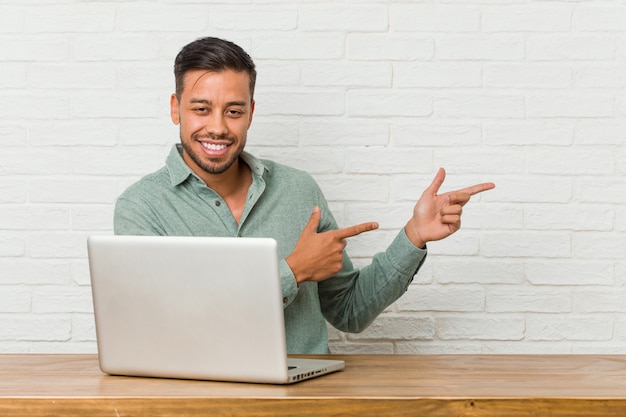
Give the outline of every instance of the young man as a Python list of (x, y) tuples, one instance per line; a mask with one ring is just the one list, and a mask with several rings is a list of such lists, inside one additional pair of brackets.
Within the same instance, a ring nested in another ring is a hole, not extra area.
[(441, 168), (414, 207), (413, 215), (388, 248), (374, 257), (371, 264), (359, 270), (355, 269), (344, 250), (347, 238), (376, 229), (379, 224), (371, 222), (339, 229), (322, 193), (312, 177), (303, 172), (271, 161), (257, 159), (244, 150), (255, 107), (254, 94), (256, 75), (255, 65), (247, 53), (234, 43), (215, 38), (203, 38), (186, 45), (175, 59), (176, 93), (171, 96), (171, 118), (180, 128), (180, 144), (174, 145), (164, 167), (128, 188), (118, 199), (115, 210), (114, 229), (116, 234), (271, 237), (278, 241), (288, 353), (329, 353), (325, 319), (341, 331), (361, 332), (388, 306), (404, 293), (426, 257), (426, 242), (443, 239), (459, 229), (462, 208), (472, 195), (493, 188), (494, 184), (486, 183), (439, 195), (438, 191), (446, 174)]

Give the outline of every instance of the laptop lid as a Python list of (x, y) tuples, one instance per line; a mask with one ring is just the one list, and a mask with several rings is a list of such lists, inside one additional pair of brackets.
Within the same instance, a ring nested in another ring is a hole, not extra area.
[(282, 297), (276, 240), (267, 238), (189, 237), (157, 236), (109, 236), (88, 237), (88, 250), (100, 367), (105, 374), (270, 383), (290, 383), (343, 368), (343, 361), (313, 361), (318, 367), (309, 368), (310, 359), (288, 373)]

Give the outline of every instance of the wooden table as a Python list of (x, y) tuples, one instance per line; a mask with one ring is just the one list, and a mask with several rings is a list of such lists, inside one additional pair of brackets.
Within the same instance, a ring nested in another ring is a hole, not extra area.
[(346, 360), (346, 367), (344, 371), (287, 386), (107, 376), (99, 371), (96, 355), (0, 355), (0, 417), (72, 416), (151, 416), (312, 416), (316, 415), (365, 417), (370, 416), (504, 416), (508, 417), (527, 416), (626, 416), (626, 355), (337, 355), (329, 357)]

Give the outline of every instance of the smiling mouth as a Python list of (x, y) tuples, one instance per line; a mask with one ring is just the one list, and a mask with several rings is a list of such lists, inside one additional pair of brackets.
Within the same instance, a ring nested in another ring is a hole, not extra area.
[(219, 151), (224, 149), (229, 145), (225, 144), (217, 144), (202, 142), (200, 142), (201, 146), (202, 146), (206, 149), (212, 151)]

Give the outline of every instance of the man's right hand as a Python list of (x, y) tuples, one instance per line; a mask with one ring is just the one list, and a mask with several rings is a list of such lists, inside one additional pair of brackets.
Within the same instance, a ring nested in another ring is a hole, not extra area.
[(321, 218), (321, 209), (315, 206), (309, 221), (303, 230), (292, 253), (285, 259), (292, 271), (298, 284), (307, 281), (323, 281), (329, 278), (341, 270), (343, 262), (343, 251), (347, 243), (345, 239), (378, 228), (378, 223), (374, 222), (363, 223), (345, 228), (319, 233), (317, 231)]

